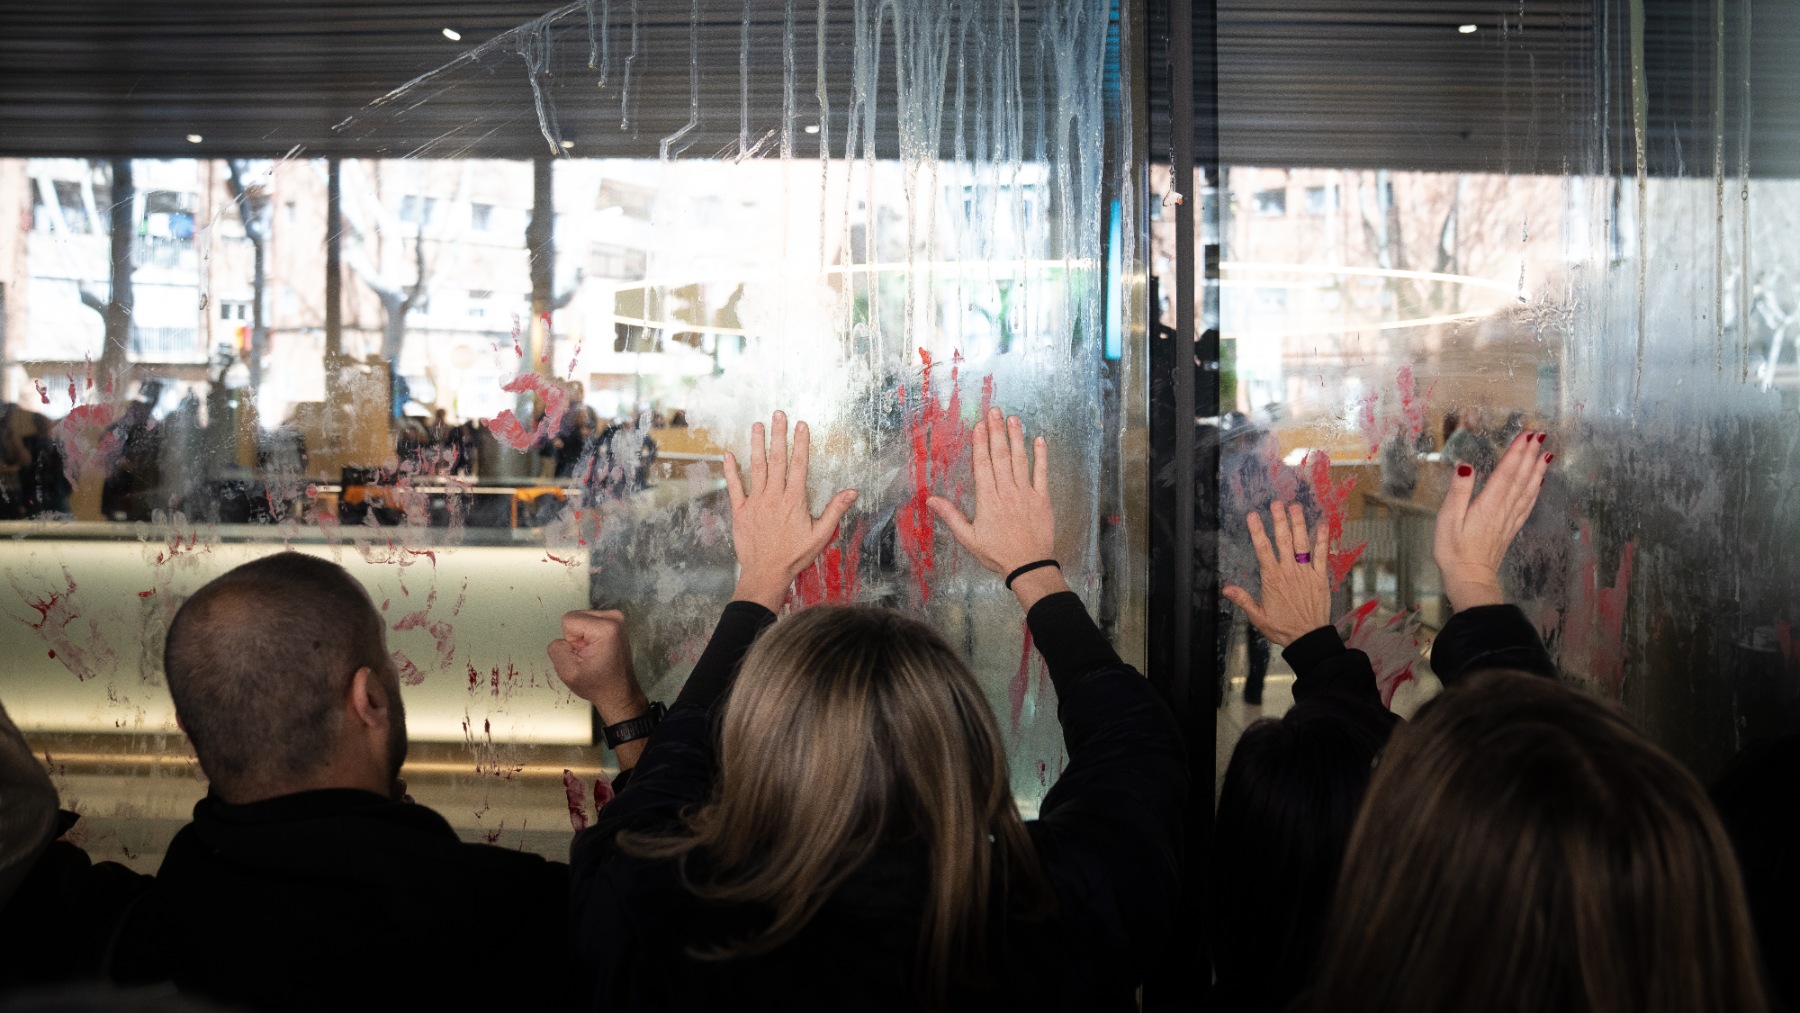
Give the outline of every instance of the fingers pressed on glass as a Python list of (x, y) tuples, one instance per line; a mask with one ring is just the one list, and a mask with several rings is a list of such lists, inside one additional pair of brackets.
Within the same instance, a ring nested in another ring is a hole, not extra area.
[(1048, 480), (1047, 475), (1047, 441), (1041, 436), (1034, 440), (1034, 452), (1032, 484), (1034, 489), (1041, 493), (1047, 491)]
[(978, 495), (991, 494), (995, 489), (992, 459), (988, 439), (988, 421), (983, 417), (973, 428), (971, 435), (973, 475)]
[(823, 513), (815, 522), (818, 528), (826, 533), (820, 549), (838, 537), (841, 521), (858, 497), (858, 493), (853, 489), (839, 491), (827, 504)]
[(1538, 454), (1533, 465), (1521, 480), (1521, 487), (1514, 503), (1513, 512), (1517, 527), (1522, 528), (1534, 508), (1541, 491), (1548, 464), (1547, 458), (1552, 455)]
[[(1296, 554), (1295, 561), (1300, 563), (1299, 555), (1307, 553), (1310, 542), (1308, 537), (1304, 509), (1297, 503), (1288, 505), (1287, 518), (1291, 529), (1290, 540)], [(1309, 556), (1308, 562), (1312, 562)]]
[[(1452, 475), (1447, 492), (1439, 510), (1439, 526), (1447, 524), (1454, 528), (1459, 527), (1469, 507), (1474, 485), (1473, 469), (1465, 464), (1457, 466)], [(1463, 473), (1466, 468), (1469, 474)]]
[(786, 414), (777, 410), (772, 416), (768, 465), (770, 483), (778, 489), (785, 489), (787, 484), (788, 448), (788, 427)]
[(988, 435), (990, 456), (992, 461), (993, 477), (997, 487), (1002, 487), (1012, 484), (1012, 468), (1005, 420), (998, 408), (990, 409), (988, 420)]
[(1259, 564), (1265, 573), (1272, 571), (1276, 564), (1275, 555), (1259, 512), (1253, 511), (1247, 515), (1246, 522), (1254, 550), (1258, 558)]
[(1226, 597), (1242, 609), (1253, 625), (1261, 626), (1267, 621), (1258, 603), (1250, 593), (1234, 585), (1229, 585), (1222, 590)]
[(1533, 451), (1538, 444), (1535, 431), (1520, 433), (1508, 447), (1490, 482), (1499, 479), (1509, 483), (1515, 481), (1529, 467)]
[(749, 493), (754, 494), (759, 492), (767, 485), (767, 459), (764, 426), (760, 421), (751, 426), (750, 471), (750, 484)]
[(1507, 478), (1510, 488), (1510, 495), (1507, 504), (1508, 512), (1529, 511), (1530, 505), (1535, 499), (1541, 479), (1544, 455), (1537, 450), (1541, 445), (1540, 434), (1527, 434), (1514, 460), (1510, 462)]
[(1022, 421), (1017, 415), (1008, 419), (1008, 431), (1009, 453), (1014, 483), (1021, 488), (1029, 487), (1031, 483), (1030, 464), (1026, 449), (1026, 443), (1023, 431)]
[(1330, 542), (1329, 525), (1325, 523), (1319, 523), (1314, 532), (1314, 545), (1311, 563), (1317, 569), (1323, 571), (1328, 569), (1329, 561), (1329, 546)]
[(793, 481), (790, 485), (804, 497), (806, 479), (808, 474), (810, 453), (810, 427), (802, 420), (795, 425), (792, 455), (788, 469)]
[(741, 506), (745, 497), (745, 493), (739, 463), (732, 452), (726, 451), (724, 455), (724, 475), (730, 500), (733, 507)]
[(1290, 561), (1294, 554), (1294, 544), (1291, 523), (1288, 513), (1288, 503), (1278, 502), (1271, 507), (1272, 534), (1278, 561)]

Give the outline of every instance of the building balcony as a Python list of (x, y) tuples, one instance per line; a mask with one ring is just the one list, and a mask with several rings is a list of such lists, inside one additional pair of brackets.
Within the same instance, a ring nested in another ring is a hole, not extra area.
[(133, 324), (127, 352), (131, 361), (151, 363), (203, 363), (208, 361), (208, 353), (198, 329), (194, 327), (144, 326)]

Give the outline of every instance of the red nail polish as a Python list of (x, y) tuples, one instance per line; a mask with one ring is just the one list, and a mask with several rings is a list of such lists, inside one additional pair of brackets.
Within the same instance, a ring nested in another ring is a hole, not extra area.
[(1547, 433), (1540, 432), (1537, 436), (1537, 440), (1541, 445), (1547, 437)]
[(1550, 453), (1545, 455), (1545, 464), (1552, 463), (1555, 457), (1554, 453)]
[(1464, 464), (1460, 464), (1457, 468), (1457, 475), (1460, 477), (1470, 477), (1473, 473), (1472, 465)]

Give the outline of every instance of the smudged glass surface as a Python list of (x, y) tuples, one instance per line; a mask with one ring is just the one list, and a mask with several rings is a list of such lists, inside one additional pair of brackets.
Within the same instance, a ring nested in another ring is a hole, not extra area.
[[(466, 130), (525, 115), (538, 121), (545, 144), (513, 161), (460, 158), (458, 136), (388, 159), (101, 160), (0, 160), (0, 206), (27, 227), (0, 239), (8, 263), (5, 395), (30, 464), (7, 481), (1, 643), (14, 661), (0, 677), (0, 697), (43, 755), (96, 854), (150, 868), (205, 786), (173, 716), (160, 665), (162, 631), (185, 595), (234, 564), (285, 547), (338, 560), (363, 582), (382, 611), (408, 703), (409, 788), (470, 838), (565, 855), (569, 825), (593, 818), (595, 779), (611, 773), (588, 708), (558, 684), (543, 651), (565, 609), (618, 606), (628, 613), (639, 672), (652, 699), (674, 698), (735, 577), (720, 458), (776, 407), (814, 425), (815, 500), (847, 485), (863, 494), (834, 544), (794, 588), (793, 603), (873, 601), (932, 618), (977, 670), (1006, 732), (1019, 804), (1032, 811), (1063, 763), (1053, 693), (1014, 603), (923, 508), (930, 492), (969, 502), (968, 430), (980, 408), (998, 404), (1050, 439), (1063, 571), (1096, 607), (1105, 592), (1099, 547), (1130, 540), (1117, 500), (1122, 443), (1144, 441), (1107, 381), (1138, 354), (1117, 313), (1108, 353), (1104, 193), (1142, 211), (1135, 183), (1104, 164), (1108, 5), (1082, 0), (1006, 5), (834, 5), (856, 65), (847, 91), (818, 84), (824, 8), (746, 12), (738, 62), (781, 61), (781, 93), (751, 93), (748, 74), (701, 64), (698, 37), (654, 48), (637, 2), (561, 7), (372, 102), (339, 130), (375, 141), (416, 103), (455, 100), (458, 77), (524, 69), (516, 105), (476, 111)], [(589, 158), (605, 145), (563, 134), (571, 75), (631, 133), (639, 74), (651, 60), (691, 68), (690, 122), (656, 141), (662, 158)], [(328, 330), (324, 284), (334, 170), (342, 269), (341, 337)], [(124, 249), (133, 303), (118, 340), (114, 250)], [(1141, 549), (1104, 578), (1141, 587)], [(722, 122), (734, 125), (724, 149), (695, 146)], [(1127, 605), (1116, 627), (1142, 630), (1141, 606)]]
[[(1554, 459), (1535, 511), (1502, 570), (1503, 587), (1539, 627), (1569, 681), (1617, 705), (1664, 746), (1708, 776), (1747, 742), (1791, 725), (1800, 696), (1792, 538), (1800, 528), (1795, 476), (1797, 394), (1793, 228), (1800, 196), (1776, 127), (1791, 110), (1791, 70), (1751, 59), (1752, 23), (1773, 5), (1697, 4), (1645, 60), (1642, 4), (1598, 5), (1583, 60), (1557, 68), (1559, 85), (1530, 70), (1535, 40), (1570, 25), (1547, 6), (1526, 2), (1469, 38), (1470, 52), (1516, 76), (1479, 83), (1505, 102), (1508, 134), (1492, 123), (1484, 172), (1260, 165), (1232, 155), (1256, 145), (1227, 132), (1220, 283), (1224, 366), (1221, 581), (1255, 579), (1243, 511), (1296, 496), (1339, 537), (1332, 560), (1341, 630), (1374, 658), (1385, 697), (1406, 713), (1437, 689), (1424, 659), (1448, 612), (1431, 554), (1431, 525), (1451, 468), (1462, 461), (1484, 470), (1520, 429), (1546, 431)], [(1260, 651), (1239, 618), (1221, 646), (1227, 683), (1220, 727), (1221, 768), (1241, 723), (1284, 707), (1279, 651), (1264, 706), (1243, 704), (1243, 686)], [(1689, 57), (1682, 88), (1670, 87), (1669, 52)], [(1780, 11), (1764, 32), (1792, 30), (1792, 17)], [(1545, 168), (1544, 147), (1561, 150), (1562, 171)]]

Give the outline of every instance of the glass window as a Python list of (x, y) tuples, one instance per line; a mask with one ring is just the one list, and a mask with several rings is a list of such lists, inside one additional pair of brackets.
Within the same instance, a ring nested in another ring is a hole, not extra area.
[(645, 277), (648, 263), (648, 252), (640, 249), (634, 249), (614, 244), (597, 242), (591, 245), (590, 273), (599, 278), (612, 278), (624, 280), (639, 280)]
[(653, 207), (657, 194), (653, 188), (616, 180), (601, 180), (597, 190), (596, 210), (604, 214), (616, 214), (643, 221), (651, 220)]
[[(1651, 21), (1658, 45), (1629, 77), (1604, 55), (1627, 44), (1621, 22), (1596, 23), (1582, 43), (1520, 7), (1532, 30), (1487, 38), (1476, 89), (1440, 98), (1387, 74), (1398, 52), (1439, 52), (1466, 37), (1392, 32), (1395, 50), (1343, 52), (1308, 73), (1319, 103), (1287, 104), (1270, 130), (1263, 72), (1245, 57), (1262, 29), (1243, 19), (1220, 22), (1222, 185), (1251, 195), (1222, 209), (1219, 317), (1228, 358), (1223, 414), (1220, 581), (1255, 580), (1243, 512), (1300, 495), (1338, 538), (1332, 565), (1340, 630), (1375, 660), (1385, 698), (1405, 714), (1436, 691), (1428, 648), (1450, 613), (1432, 557), (1432, 524), (1452, 469), (1462, 462), (1486, 470), (1520, 431), (1546, 431), (1554, 458), (1534, 512), (1503, 567), (1502, 585), (1538, 627), (1570, 682), (1612, 703), (1706, 778), (1749, 742), (1791, 725), (1794, 710), (1773, 687), (1796, 670), (1789, 644), (1797, 597), (1785, 547), (1800, 526), (1792, 434), (1800, 390), (1791, 308), (1800, 304), (1789, 236), (1800, 207), (1793, 162), (1762, 115), (1764, 96), (1788, 94), (1787, 70), (1755, 60), (1738, 8), (1726, 4), (1715, 21)], [(1283, 710), (1289, 677), (1282, 661), (1234, 614), (1225, 616), (1221, 761), (1242, 722)], [(1548, 38), (1587, 55), (1574, 91), (1543, 92)], [(1275, 179), (1304, 188), (1307, 228), (1281, 221)], [(1405, 141), (1376, 141), (1370, 123), (1398, 124), (1405, 108)]]
[[(1031, 812), (1064, 764), (1052, 688), (999, 581), (978, 570), (921, 505), (931, 492), (968, 500), (968, 430), (984, 405), (999, 404), (1051, 439), (1064, 573), (1094, 605), (1143, 566), (1142, 552), (1102, 565), (1121, 528), (1120, 447), (1142, 430), (1121, 425), (1123, 372), (1140, 369), (1141, 326), (1127, 333), (1121, 362), (1103, 360), (1103, 195), (1137, 186), (1106, 161), (1106, 4), (1049, 0), (1017, 23), (982, 4), (957, 9), (970, 58), (936, 60), (870, 25), (835, 20), (859, 79), (797, 80), (789, 112), (781, 89), (703, 109), (702, 123), (731, 122), (730, 139), (685, 148), (653, 119), (631, 119), (619, 159), (578, 158), (561, 145), (513, 158), (415, 157), (0, 160), (0, 217), (33, 223), (20, 256), (0, 262), (10, 312), (3, 394), (31, 415), (37, 465), (1, 498), (0, 557), (7, 579), (0, 696), (51, 766), (96, 855), (149, 868), (202, 791), (160, 672), (161, 631), (187, 594), (236, 563), (286, 547), (339, 561), (364, 582), (383, 614), (408, 705), (408, 786), (466, 837), (566, 857), (572, 815), (563, 772), (589, 783), (607, 769), (589, 710), (556, 681), (543, 650), (564, 610), (618, 605), (628, 611), (638, 670), (653, 698), (672, 700), (703, 645), (734, 577), (722, 462), (756, 420), (781, 407), (820, 433), (818, 486), (856, 486), (860, 505), (791, 601), (874, 601), (933, 618), (978, 670), (1008, 739), (1016, 797)], [(402, 106), (446, 100), (459, 76), (516, 72), (517, 52), (501, 47), (451, 67)], [(472, 111), (471, 137), (522, 117), (555, 135), (552, 109), (524, 92), (517, 102)], [(365, 108), (341, 136), (391, 151), (395, 104)], [(616, 51), (611, 77), (582, 76), (582, 94), (632, 118)], [(106, 342), (106, 307), (113, 291), (131, 291), (130, 340)], [(939, 69), (943, 86), (895, 93), (894, 60)], [(109, 207), (132, 208), (129, 263), (114, 270)], [(797, 68), (814, 68), (812, 18), (796, 12)], [(586, 17), (555, 25), (555, 45), (587, 48)], [(326, 313), (328, 253), (341, 264), (340, 313)], [(632, 38), (630, 5), (613, 4), (613, 39)], [(877, 130), (845, 136), (850, 102)], [(668, 52), (640, 56), (685, 66), (686, 36)], [(836, 119), (814, 134), (820, 86)], [(327, 232), (334, 172), (341, 229)], [(963, 115), (939, 107), (961, 84)]]
[(438, 202), (438, 197), (409, 194), (400, 198), (399, 217), (400, 221), (420, 226), (429, 225), (434, 221)]
[(1285, 216), (1287, 212), (1287, 192), (1285, 188), (1257, 190), (1253, 195), (1252, 202), (1256, 215), (1263, 217), (1278, 217)]

